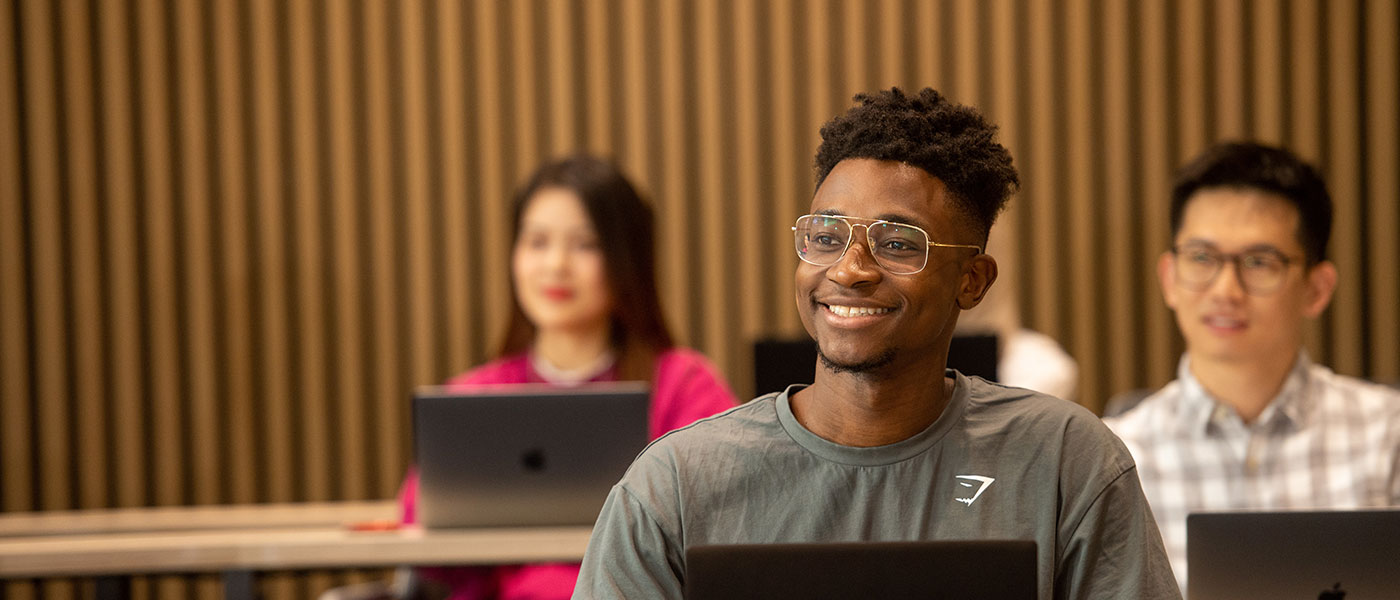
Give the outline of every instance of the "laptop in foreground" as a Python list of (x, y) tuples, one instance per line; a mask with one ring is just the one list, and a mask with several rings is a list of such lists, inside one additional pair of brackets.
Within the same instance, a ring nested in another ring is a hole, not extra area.
[(417, 507), (419, 523), (428, 528), (593, 525), (608, 493), (648, 441), (648, 386), (639, 382), (585, 384), (574, 387), (539, 385), (486, 386), (467, 389), (421, 388), (413, 396), (414, 453), (419, 476)]
[(1361, 600), (1371, 598), (1400, 598), (1400, 509), (1358, 510), (1196, 513), (1187, 516), (1187, 596), (1190, 600), (1299, 598), (1327, 600)]
[(790, 544), (756, 544), (693, 546), (686, 550), (685, 596), (686, 600), (816, 599), (880, 598), (884, 599), (975, 598), (989, 600), (1033, 600), (1037, 597), (1036, 542), (976, 540), (968, 541), (854, 542)]

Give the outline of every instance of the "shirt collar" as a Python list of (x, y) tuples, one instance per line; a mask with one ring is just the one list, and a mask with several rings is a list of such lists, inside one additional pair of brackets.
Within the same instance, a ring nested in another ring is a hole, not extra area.
[[(1306, 350), (1300, 349), (1297, 359), (1289, 372), (1281, 389), (1261, 413), (1254, 427), (1268, 427), (1305, 426), (1313, 410), (1307, 392), (1310, 368), (1313, 364)], [(1203, 432), (1213, 424), (1219, 426), (1227, 422), (1239, 422), (1238, 417), (1230, 407), (1211, 396), (1190, 371), (1189, 354), (1184, 354), (1179, 362), (1177, 377), (1183, 389), (1178, 422), (1184, 433)]]

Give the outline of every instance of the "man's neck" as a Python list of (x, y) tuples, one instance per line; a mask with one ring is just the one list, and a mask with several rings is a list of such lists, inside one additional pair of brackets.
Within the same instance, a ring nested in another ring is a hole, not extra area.
[(1210, 395), (1233, 408), (1242, 420), (1247, 423), (1254, 422), (1281, 390), (1297, 358), (1297, 351), (1290, 354), (1281, 354), (1276, 357), (1262, 357), (1258, 360), (1232, 361), (1205, 359), (1192, 355), (1189, 364), (1190, 372)]
[(871, 447), (892, 444), (912, 437), (932, 424), (942, 413), (952, 392), (954, 380), (944, 377), (944, 369), (888, 369), (901, 375), (882, 379), (877, 375), (865, 375), (833, 372), (825, 366), (819, 366), (813, 385), (800, 391), (791, 401), (793, 412), (799, 423), (817, 435), (832, 442), (853, 447)]

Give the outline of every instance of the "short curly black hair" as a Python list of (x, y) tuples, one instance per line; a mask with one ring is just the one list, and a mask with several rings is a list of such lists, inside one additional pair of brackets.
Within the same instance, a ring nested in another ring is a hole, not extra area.
[(822, 141), (815, 158), (816, 181), (818, 188), (833, 168), (842, 160), (856, 158), (898, 161), (920, 168), (942, 181), (950, 191), (956, 205), (971, 217), (984, 241), (995, 219), (1019, 186), (1019, 177), (1008, 150), (995, 140), (996, 129), (974, 108), (954, 103), (933, 89), (927, 87), (912, 97), (897, 87), (877, 93), (855, 95), (857, 105), (825, 124), (820, 131)]
[(1266, 145), (1251, 141), (1224, 141), (1211, 146), (1178, 170), (1173, 183), (1170, 216), (1171, 231), (1174, 237), (1181, 231), (1185, 208), (1199, 190), (1212, 189), (1256, 190), (1273, 194), (1295, 207), (1299, 215), (1297, 237), (1304, 249), (1307, 264), (1311, 266), (1327, 259), (1327, 251), (1333, 219), (1333, 202), (1320, 171), (1286, 148)]

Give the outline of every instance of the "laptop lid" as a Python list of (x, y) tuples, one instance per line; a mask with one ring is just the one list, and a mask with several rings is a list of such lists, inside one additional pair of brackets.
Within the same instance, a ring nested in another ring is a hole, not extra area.
[[(813, 383), (817, 358), (817, 343), (809, 337), (785, 339), (774, 338), (757, 340), (753, 345), (754, 359), (755, 394), (760, 395), (783, 390), (790, 384)], [(946, 366), (957, 370), (967, 376), (979, 376), (990, 381), (998, 381), (998, 339), (995, 335), (968, 334), (956, 335), (951, 338)]]
[(421, 388), (413, 396), (414, 451), (419, 477), (417, 511), (419, 523), (430, 528), (547, 525), (592, 525), (609, 491), (648, 442), (648, 385), (638, 382), (587, 384), (575, 387), (524, 384), (463, 389)]
[(755, 544), (696, 546), (686, 549), (685, 592), (686, 600), (811, 599), (880, 598), (884, 599), (975, 598), (990, 600), (1033, 600), (1037, 597), (1036, 542), (976, 540), (966, 541), (858, 542), (790, 544)]
[(1332, 600), (1400, 597), (1400, 509), (1362, 510), (1198, 513), (1187, 516), (1187, 595), (1191, 600), (1300, 598)]

